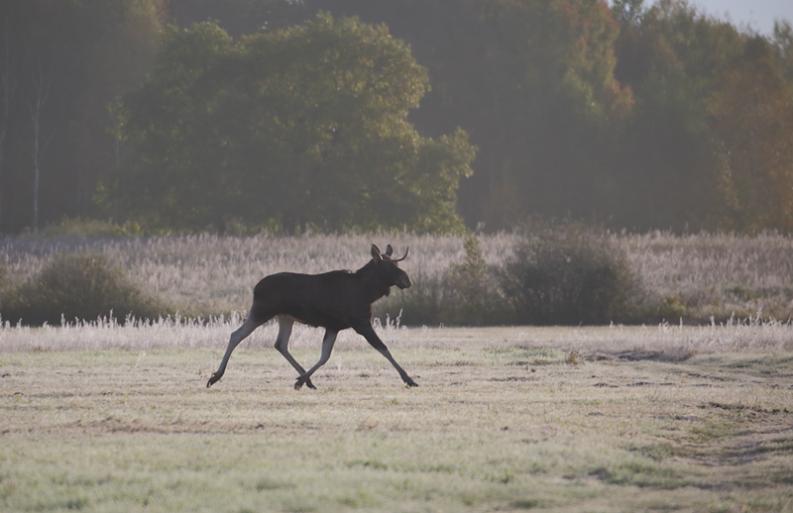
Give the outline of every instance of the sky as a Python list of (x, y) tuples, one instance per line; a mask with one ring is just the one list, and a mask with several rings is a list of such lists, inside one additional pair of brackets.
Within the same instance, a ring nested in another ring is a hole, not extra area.
[(764, 34), (772, 34), (774, 19), (783, 18), (793, 22), (793, 0), (691, 0), (691, 3), (699, 7), (708, 14), (721, 18), (726, 18), (741, 27), (748, 25), (752, 28)]

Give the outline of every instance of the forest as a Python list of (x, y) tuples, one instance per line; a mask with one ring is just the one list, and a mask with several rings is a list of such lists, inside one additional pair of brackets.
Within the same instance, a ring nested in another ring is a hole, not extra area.
[(684, 0), (585, 0), (227, 0), (6, 0), (0, 8), (0, 233), (32, 232), (70, 220), (106, 220), (133, 232), (303, 233), (401, 229), (422, 233), (510, 230), (535, 217), (563, 219), (633, 232), (661, 229), (681, 233), (716, 231), (745, 233), (793, 231), (793, 27), (780, 19), (772, 35), (758, 34), (704, 14)]

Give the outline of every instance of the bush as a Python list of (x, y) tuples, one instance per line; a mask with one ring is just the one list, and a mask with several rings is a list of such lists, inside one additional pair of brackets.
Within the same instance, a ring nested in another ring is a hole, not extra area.
[(3, 293), (9, 286), (9, 279), (8, 272), (5, 266), (0, 262), (0, 296), (1, 298)]
[(400, 319), (401, 324), (414, 326), (427, 325), (435, 325), (448, 322), (442, 309), (443, 303), (443, 281), (435, 276), (419, 274), (410, 276), (413, 284), (409, 289), (394, 293), (389, 297), (372, 305), (374, 316), (383, 319), (387, 316)]
[(58, 324), (64, 319), (70, 321), (75, 319), (94, 320), (101, 316), (110, 316), (122, 320), (129, 316), (140, 318), (154, 318), (172, 313), (170, 308), (161, 302), (145, 294), (132, 284), (119, 268), (112, 266), (102, 255), (82, 254), (58, 255), (36, 276), (19, 286), (5, 292), (4, 299), (0, 304), (0, 314), (5, 321), (18, 322), (37, 325), (45, 323)]
[(499, 294), (494, 279), (494, 270), (488, 267), (483, 257), (478, 239), (471, 234), (464, 240), (465, 256), (462, 262), (451, 266), (444, 276), (445, 287), (446, 291), (444, 305), (446, 322), (461, 325), (473, 325), (498, 324), (506, 321), (503, 299)]
[(608, 235), (583, 226), (551, 224), (536, 228), (516, 248), (514, 257), (506, 262), (499, 279), (503, 294), (512, 306), (517, 323), (554, 325), (598, 324), (629, 320), (636, 315), (635, 310), (629, 307), (629, 302), (640, 299), (640, 287), (629, 267), (625, 253), (613, 243)]
[[(4, 306), (8, 301), (10, 297), (10, 293), (13, 288), (14, 282), (12, 281), (11, 274), (6, 266), (2, 263), (0, 263), (0, 316), (4, 310)], [(3, 319), (0, 317), (0, 326)]]
[(376, 307), (376, 313), (381, 315), (386, 311), (400, 310), (402, 319), (408, 324), (414, 325), (429, 324), (475, 325), (506, 323), (510, 321), (508, 314), (509, 309), (500, 295), (495, 284), (495, 271), (486, 264), (477, 238), (470, 234), (464, 241), (465, 257), (461, 262), (452, 264), (442, 276), (415, 276), (413, 287), (396, 298), (387, 301), (381, 306)]

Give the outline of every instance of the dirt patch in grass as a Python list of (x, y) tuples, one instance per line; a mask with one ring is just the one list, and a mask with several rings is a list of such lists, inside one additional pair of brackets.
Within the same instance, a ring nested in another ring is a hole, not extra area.
[(696, 354), (693, 350), (686, 348), (671, 348), (664, 350), (656, 351), (639, 349), (610, 352), (596, 352), (586, 355), (586, 359), (590, 361), (614, 360), (635, 362), (638, 361), (651, 361), (676, 363), (686, 361)]

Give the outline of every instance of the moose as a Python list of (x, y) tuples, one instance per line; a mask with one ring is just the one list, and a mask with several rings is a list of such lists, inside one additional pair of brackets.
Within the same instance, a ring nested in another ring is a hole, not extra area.
[[(285, 272), (265, 276), (254, 288), (252, 306), (243, 325), (231, 334), (226, 350), (218, 369), (206, 383), (209, 388), (223, 377), (232, 351), (258, 327), (277, 316), (279, 327), (275, 347), (300, 375), (293, 386), (297, 391), (304, 385), (316, 389), (310, 377), (328, 361), (339, 331), (351, 328), (361, 335), (391, 363), (407, 386), (414, 387), (418, 385), (397, 362), (374, 330), (371, 323), (371, 304), (382, 297), (389, 295), (392, 285), (404, 290), (412, 285), (409, 277), (397, 264), (408, 256), (409, 247), (401, 258), (392, 258), (393, 249), (389, 243), (384, 254), (374, 243), (371, 247), (371, 260), (355, 272), (340, 270), (314, 275)], [(307, 371), (298, 363), (288, 350), (288, 342), (295, 321), (325, 329), (320, 360)]]

